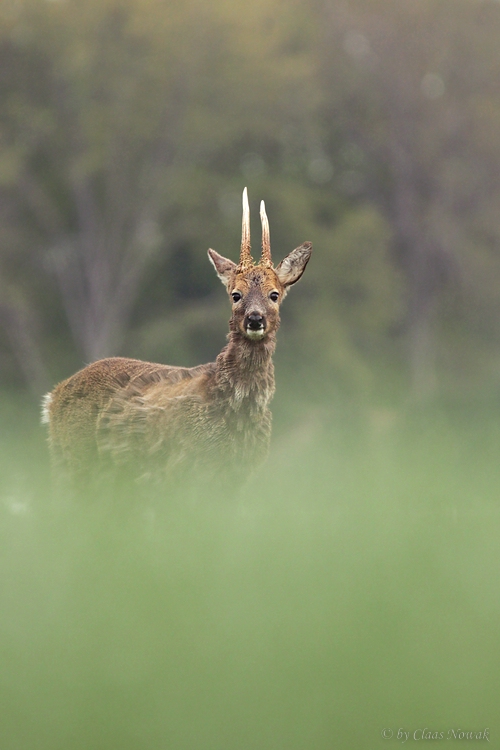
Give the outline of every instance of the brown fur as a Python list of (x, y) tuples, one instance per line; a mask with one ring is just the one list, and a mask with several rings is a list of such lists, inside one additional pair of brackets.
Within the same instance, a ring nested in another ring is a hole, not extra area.
[[(61, 383), (46, 398), (44, 414), (49, 424), (49, 439), (55, 464), (63, 468), (75, 479), (82, 478), (97, 468), (122, 466), (131, 469), (133, 476), (150, 475), (161, 478), (169, 478), (200, 470), (203, 476), (212, 475), (241, 476), (254, 468), (266, 457), (271, 433), (271, 414), (269, 407), (275, 388), (272, 358), (279, 324), (279, 306), (289, 287), (301, 277), (312, 251), (310, 243), (305, 243), (288, 255), (276, 269), (264, 264), (241, 267), (210, 249), (209, 256), (230, 296), (238, 292), (242, 299), (234, 301), (227, 344), (214, 362), (192, 368), (173, 367), (123, 358), (110, 358), (95, 362)], [(278, 293), (278, 299), (273, 302), (269, 295)], [(251, 316), (261, 318), (262, 322), (252, 322)]]

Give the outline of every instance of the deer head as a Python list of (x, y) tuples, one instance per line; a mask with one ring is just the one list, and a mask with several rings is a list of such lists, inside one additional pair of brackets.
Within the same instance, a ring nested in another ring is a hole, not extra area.
[(289, 288), (301, 278), (312, 252), (312, 243), (306, 242), (292, 251), (274, 268), (271, 257), (269, 225), (263, 200), (260, 206), (260, 213), (262, 228), (262, 248), (261, 257), (258, 263), (254, 263), (251, 255), (250, 238), (250, 218), (247, 189), (243, 190), (243, 205), (242, 238), (239, 263), (237, 264), (221, 255), (212, 249), (208, 249), (208, 255), (220, 279), (225, 286), (232, 302), (231, 330), (239, 332), (249, 341), (260, 341), (279, 328), (279, 307)]

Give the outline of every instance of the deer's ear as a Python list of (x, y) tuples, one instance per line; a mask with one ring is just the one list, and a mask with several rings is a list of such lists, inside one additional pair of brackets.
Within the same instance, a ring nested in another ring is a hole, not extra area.
[(276, 268), (275, 271), (281, 283), (286, 287), (290, 286), (298, 281), (301, 277), (311, 256), (312, 250), (312, 243), (305, 242), (287, 255)]
[(232, 261), (222, 256), (212, 249), (208, 249), (208, 254), (209, 258), (212, 263), (221, 282), (227, 287), (232, 274), (236, 268), (236, 264)]

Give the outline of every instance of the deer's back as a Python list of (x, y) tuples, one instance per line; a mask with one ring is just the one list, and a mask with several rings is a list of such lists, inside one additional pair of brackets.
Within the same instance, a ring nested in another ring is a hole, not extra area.
[(46, 399), (46, 417), (49, 424), (50, 443), (56, 464), (63, 465), (73, 473), (84, 471), (99, 459), (98, 433), (103, 417), (114, 424), (114, 430), (121, 435), (121, 440), (132, 431), (134, 416), (125, 406), (134, 403), (137, 408), (138, 400), (147, 396), (150, 391), (160, 389), (165, 393), (174, 393), (188, 384), (195, 389), (199, 379), (204, 380), (211, 369), (210, 365), (193, 368), (174, 367), (131, 359), (117, 357), (100, 360), (84, 368), (71, 377), (57, 385)]

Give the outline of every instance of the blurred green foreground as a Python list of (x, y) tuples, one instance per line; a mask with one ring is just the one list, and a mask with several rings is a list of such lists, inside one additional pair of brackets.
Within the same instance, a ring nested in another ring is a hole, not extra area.
[[(157, 750), (188, 750), (368, 748), (398, 745), (397, 730), (490, 730), (491, 746), (498, 747), (498, 618), (499, 510), (497, 505), (499, 422), (493, 411), (471, 415), (436, 407), (428, 414), (371, 413), (362, 428), (337, 429), (311, 424), (284, 435), (278, 426), (273, 453), (266, 467), (246, 486), (225, 497), (206, 496), (184, 502), (155, 497), (134, 502), (133, 496), (58, 501), (50, 493), (44, 440), (28, 416), (23, 425), (13, 404), (2, 413), (0, 586), (2, 750)], [(395, 732), (391, 741), (381, 738), (384, 728)]]

